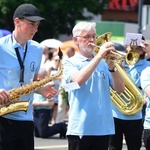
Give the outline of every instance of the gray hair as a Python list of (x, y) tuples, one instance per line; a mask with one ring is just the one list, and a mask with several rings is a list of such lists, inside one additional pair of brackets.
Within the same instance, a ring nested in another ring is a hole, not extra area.
[(87, 32), (91, 30), (91, 29), (95, 30), (96, 33), (96, 31), (95, 26), (96, 28), (96, 23), (94, 22), (89, 22), (83, 21), (81, 22), (80, 22), (74, 26), (73, 30), (72, 31), (73, 37), (79, 36), (80, 35), (82, 31), (87, 31)]

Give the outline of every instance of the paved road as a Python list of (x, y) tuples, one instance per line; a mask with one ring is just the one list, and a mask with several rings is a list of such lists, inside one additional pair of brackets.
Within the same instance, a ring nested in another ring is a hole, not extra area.
[(36, 138), (35, 139), (35, 150), (67, 150), (67, 139), (60, 139), (58, 135), (54, 136), (48, 139)]
[[(35, 150), (68, 150), (67, 147), (67, 139), (59, 139), (59, 136), (57, 135), (55, 136), (54, 136), (48, 139), (35, 138)], [(123, 146), (123, 150), (127, 150), (126, 144), (124, 142)], [(144, 146), (142, 146), (141, 150), (145, 150)]]

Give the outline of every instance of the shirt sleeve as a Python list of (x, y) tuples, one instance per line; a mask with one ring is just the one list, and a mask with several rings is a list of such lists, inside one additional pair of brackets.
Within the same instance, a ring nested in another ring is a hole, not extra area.
[(76, 64), (72, 62), (68, 59), (66, 59), (63, 63), (63, 67), (64, 65), (63, 70), (63, 76), (66, 82), (66, 83), (70, 83), (72, 77), (75, 73), (79, 71), (79, 70)]
[(148, 67), (142, 71), (140, 79), (141, 81), (141, 86), (144, 91), (145, 91), (146, 87), (150, 86), (150, 67)]

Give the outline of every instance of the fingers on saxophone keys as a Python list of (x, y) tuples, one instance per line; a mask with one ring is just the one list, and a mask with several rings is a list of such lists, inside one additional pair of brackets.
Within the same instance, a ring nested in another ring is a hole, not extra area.
[(6, 101), (2, 95), (0, 95), (0, 105), (7, 103), (6, 102)]
[(9, 101), (10, 97), (9, 93), (3, 89), (0, 89), (0, 104), (5, 104)]

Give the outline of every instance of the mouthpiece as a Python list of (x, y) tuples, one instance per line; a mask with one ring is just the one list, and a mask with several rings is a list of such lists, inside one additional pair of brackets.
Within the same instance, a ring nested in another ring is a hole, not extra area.
[(88, 46), (90, 45), (95, 47), (96, 45), (93, 43), (89, 43)]

